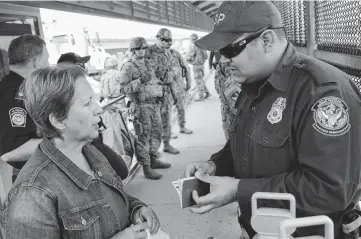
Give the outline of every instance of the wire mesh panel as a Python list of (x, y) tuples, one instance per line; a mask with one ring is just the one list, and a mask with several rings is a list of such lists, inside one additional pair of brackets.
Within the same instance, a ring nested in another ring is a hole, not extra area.
[(316, 1), (315, 6), (316, 39), (317, 49), (322, 50), (347, 54), (354, 55), (361, 55), (361, 26), (360, 22), (361, 18), (361, 5), (360, 1), (342, 0), (344, 1)]
[(300, 46), (303, 47), (307, 45), (307, 37), (306, 14), (306, 8), (304, 0), (300, 0), (298, 1), (272, 1), (275, 5), (280, 11), (287, 37), (287, 39), (291, 42), (296, 46)]
[(350, 67), (345, 67), (337, 65), (331, 63), (326, 61), (329, 64), (334, 66), (348, 74), (351, 78), (358, 88), (361, 93), (361, 70), (357, 69), (349, 68)]

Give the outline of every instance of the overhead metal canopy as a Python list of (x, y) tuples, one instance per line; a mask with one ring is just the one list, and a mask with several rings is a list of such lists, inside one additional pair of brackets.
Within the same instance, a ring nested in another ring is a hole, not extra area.
[(213, 19), (217, 13), (218, 9), (222, 2), (223, 1), (191, 1), (195, 7), (196, 6), (198, 8), (208, 16)]
[(216, 1), (138, 1), (132, 0), (134, 1), (6, 1), (9, 3), (40, 8), (45, 8), (71, 12), (119, 18), (151, 23), (166, 25), (203, 31), (209, 31), (213, 30), (213, 18), (220, 3)]

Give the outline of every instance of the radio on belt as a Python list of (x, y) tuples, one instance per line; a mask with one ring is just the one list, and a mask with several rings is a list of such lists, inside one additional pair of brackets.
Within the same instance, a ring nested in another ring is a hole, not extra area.
[[(258, 233), (252, 238), (257, 239), (279, 239), (279, 227), (281, 222), (287, 219), (292, 219), (296, 218), (296, 205), (294, 196), (292, 194), (284, 193), (269, 193), (257, 192), (252, 195), (252, 208), (251, 227)], [(257, 200), (261, 199), (272, 200), (288, 200), (290, 203), (290, 209), (270, 208), (257, 208)], [(288, 228), (285, 235), (290, 235), (295, 232), (295, 228)]]
[[(290, 236), (294, 233), (297, 227), (302, 227), (320, 225), (325, 225), (325, 237), (319, 236), (300, 237), (300, 239), (320, 239), (324, 238), (329, 239), (334, 239), (334, 226), (332, 220), (326, 216), (317, 216), (298, 218), (296, 220), (296, 200), (292, 194), (284, 193), (270, 193), (258, 192), (253, 194), (252, 199), (252, 209), (251, 226), (257, 233), (252, 239), (290, 239), (294, 237)], [(259, 199), (268, 200), (281, 200), (290, 202), (290, 209), (272, 208), (258, 208), (257, 203)]]
[(334, 226), (333, 222), (329, 217), (321, 215), (322, 216), (316, 216), (299, 218), (295, 219), (288, 219), (281, 222), (280, 227), (280, 239), (287, 239), (291, 237), (287, 236), (286, 231), (290, 228), (304, 227), (320, 225), (325, 225), (325, 237), (321, 236), (315, 236), (299, 237), (298, 239), (334, 239)]

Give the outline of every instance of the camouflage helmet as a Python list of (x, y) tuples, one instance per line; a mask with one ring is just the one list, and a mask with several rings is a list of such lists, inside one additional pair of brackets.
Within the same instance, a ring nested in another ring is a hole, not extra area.
[(161, 28), (158, 32), (156, 36), (158, 39), (158, 37), (162, 37), (170, 39), (172, 39), (172, 34), (170, 30), (165, 28)]
[(190, 39), (193, 40), (198, 40), (198, 35), (194, 33), (190, 35)]
[(132, 39), (130, 43), (130, 47), (128, 48), (132, 49), (140, 47), (147, 46), (147, 44), (146, 40), (142, 37), (136, 37)]

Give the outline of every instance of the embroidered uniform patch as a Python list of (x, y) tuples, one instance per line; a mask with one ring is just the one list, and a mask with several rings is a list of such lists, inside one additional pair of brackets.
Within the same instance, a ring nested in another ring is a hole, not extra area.
[(13, 127), (25, 127), (26, 125), (26, 115), (27, 115), (26, 111), (22, 108), (18, 107), (15, 107), (9, 110), (10, 121), (12, 126)]
[(274, 124), (280, 122), (282, 119), (283, 110), (286, 108), (286, 99), (281, 97), (278, 97), (274, 103), (273, 102), (272, 107), (267, 116), (268, 121), (272, 124)]
[(339, 98), (332, 96), (327, 96), (329, 97), (324, 97), (319, 100), (314, 104), (312, 108), (314, 121), (315, 121), (313, 125), (314, 129), (320, 133), (327, 136), (338, 136), (342, 135), (346, 133), (350, 130), (351, 126), (349, 120), (348, 108), (345, 102)]

